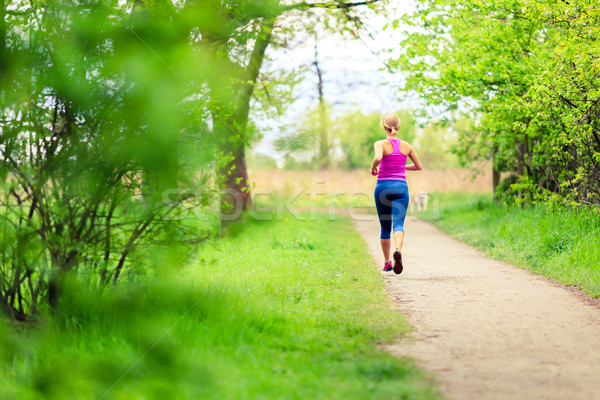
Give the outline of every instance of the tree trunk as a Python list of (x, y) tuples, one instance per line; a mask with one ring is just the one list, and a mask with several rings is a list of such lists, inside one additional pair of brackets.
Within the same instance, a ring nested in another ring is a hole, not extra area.
[(494, 200), (499, 200), (498, 194), (497, 193), (497, 189), (500, 182), (501, 174), (501, 173), (497, 166), (496, 159), (497, 149), (495, 145), (492, 149), (492, 178), (493, 196)]
[(499, 200), (499, 198), (497, 192), (497, 188), (500, 182), (501, 172), (498, 170), (493, 166), (492, 167), (492, 172), (493, 196), (495, 200)]
[(319, 107), (319, 135), (320, 139), (319, 144), (320, 144), (319, 153), (319, 163), (322, 170), (329, 168), (330, 164), (329, 151), (330, 151), (328, 130), (328, 121), (326, 109), (326, 105), (324, 100), (322, 71), (319, 66), (318, 57), (318, 52), (317, 48), (318, 44), (317, 35), (315, 32), (315, 54), (314, 63), (318, 79), (318, 86), (317, 84)]
[[(522, 178), (524, 177), (525, 173), (526, 162), (526, 158), (528, 151), (527, 143), (526, 138), (522, 140), (518, 138), (516, 139), (517, 151), (517, 173), (519, 182), (522, 182)], [(523, 191), (519, 189), (518, 194), (518, 199), (522, 199), (523, 195)], [(520, 205), (523, 206), (523, 204)]]
[(242, 210), (247, 209), (251, 206), (251, 202), (250, 189), (245, 159), (245, 142), (239, 137), (233, 140), (226, 140), (240, 134), (233, 129), (237, 124), (233, 123), (231, 119), (227, 120), (221, 119), (217, 114), (213, 113), (213, 129), (216, 136), (225, 140), (221, 141), (220, 149), (224, 155), (231, 156), (231, 161), (219, 166), (217, 172), (219, 179), (219, 183), (221, 190), (221, 220), (224, 222), (236, 219), (240, 216)]
[(241, 210), (250, 208), (252, 204), (250, 187), (245, 158), (246, 132), (250, 108), (250, 103), (261, 66), (263, 62), (266, 50), (270, 42), (275, 18), (264, 18), (248, 64), (237, 79), (241, 82), (236, 88), (238, 93), (235, 106), (229, 117), (225, 118), (213, 111), (213, 129), (217, 137), (221, 138), (221, 151), (226, 155), (233, 155), (232, 160), (219, 168), (218, 172), (223, 195), (221, 205), (221, 221), (225, 222), (239, 217)]

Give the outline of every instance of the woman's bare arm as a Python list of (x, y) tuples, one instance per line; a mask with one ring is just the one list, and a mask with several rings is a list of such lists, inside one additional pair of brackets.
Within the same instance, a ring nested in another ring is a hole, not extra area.
[(410, 152), (409, 152), (408, 156), (411, 160), (414, 163), (411, 165), (407, 165), (405, 170), (416, 171), (422, 170), (422, 165), (417, 153), (415, 149), (411, 146)]
[(378, 174), (378, 169), (377, 169), (382, 159), (384, 148), (383, 150), (383, 145), (380, 141), (376, 141), (374, 145), (375, 154), (372, 165), (371, 170), (371, 174), (375, 176), (376, 175)]

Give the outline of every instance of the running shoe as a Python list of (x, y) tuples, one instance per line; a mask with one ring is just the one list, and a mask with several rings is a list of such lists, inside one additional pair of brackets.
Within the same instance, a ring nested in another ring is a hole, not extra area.
[(392, 263), (393, 262), (389, 261), (385, 263), (383, 270), (385, 272), (391, 271), (393, 269), (392, 264)]
[(397, 249), (393, 254), (394, 264), (393, 269), (396, 275), (397, 274), (401, 274), (403, 270), (402, 258), (401, 254)]

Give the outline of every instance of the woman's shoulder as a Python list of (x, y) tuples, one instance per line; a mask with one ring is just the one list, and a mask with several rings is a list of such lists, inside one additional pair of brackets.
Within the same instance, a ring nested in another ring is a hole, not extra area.
[[(400, 149), (409, 150), (411, 150), (413, 148), (411, 144), (410, 143), (403, 140), (402, 140), (399, 145)], [(405, 153), (404, 151), (401, 152)]]

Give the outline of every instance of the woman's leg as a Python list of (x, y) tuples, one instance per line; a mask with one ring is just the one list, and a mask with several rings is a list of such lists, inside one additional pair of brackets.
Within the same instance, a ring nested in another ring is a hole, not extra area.
[(395, 249), (396, 249), (401, 252), (402, 250), (403, 241), (404, 237), (404, 232), (399, 230), (394, 232), (394, 237)]
[(392, 207), (393, 227), (395, 248), (401, 252), (403, 244), (404, 234), (404, 224), (409, 202), (409, 193), (407, 184), (403, 180), (399, 186), (397, 195), (392, 202)]
[(391, 261), (390, 254), (391, 243), (391, 239), (380, 239), (381, 246), (384, 257), (386, 263), (390, 261)]
[(390, 235), (392, 227), (392, 212), (391, 201), (386, 198), (387, 188), (385, 181), (377, 183), (374, 194), (376, 207), (381, 228), (380, 241), (385, 262), (390, 261), (390, 243), (391, 245)]

